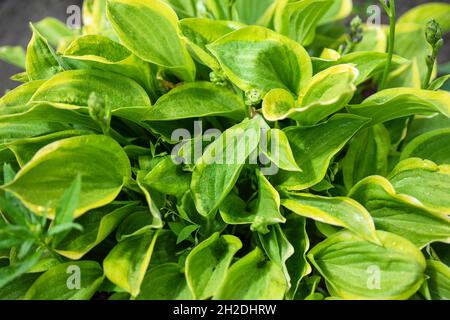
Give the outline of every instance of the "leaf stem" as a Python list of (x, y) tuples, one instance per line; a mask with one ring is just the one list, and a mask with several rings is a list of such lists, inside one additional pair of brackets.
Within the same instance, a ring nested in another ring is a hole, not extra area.
[(381, 0), (380, 0), (387, 13), (389, 17), (390, 25), (389, 37), (388, 48), (388, 52), (387, 50), (388, 55), (383, 74), (382, 79), (379, 86), (379, 90), (384, 90), (388, 76), (391, 69), (392, 61), (394, 50), (395, 44), (396, 22), (396, 15), (395, 0), (389, 0), (389, 7)]

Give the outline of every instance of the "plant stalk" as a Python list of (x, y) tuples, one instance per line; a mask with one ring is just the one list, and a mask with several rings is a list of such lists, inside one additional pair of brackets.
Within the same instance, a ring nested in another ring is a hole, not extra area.
[(383, 6), (387, 12), (389, 17), (390, 23), (389, 39), (388, 46), (388, 52), (387, 50), (388, 55), (385, 67), (383, 74), (382, 79), (379, 86), (379, 90), (384, 90), (388, 76), (391, 69), (392, 61), (395, 45), (396, 23), (396, 15), (395, 0), (389, 0), (389, 7), (387, 7), (385, 3), (381, 0)]

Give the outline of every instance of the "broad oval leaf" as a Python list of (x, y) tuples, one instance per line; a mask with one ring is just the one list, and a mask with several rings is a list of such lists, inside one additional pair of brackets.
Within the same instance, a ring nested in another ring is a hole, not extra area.
[(228, 89), (217, 86), (209, 82), (195, 82), (185, 84), (172, 90), (168, 93), (162, 96), (153, 107), (149, 109), (145, 115), (143, 120), (148, 121), (170, 121), (182, 119), (212, 116), (222, 116), (238, 120), (243, 120), (245, 113), (245, 108), (243, 99)]
[(124, 45), (137, 56), (144, 60), (161, 66), (169, 69), (182, 79), (186, 81), (193, 81), (195, 77), (195, 65), (184, 44), (179, 37), (177, 31), (177, 27), (178, 19), (176, 13), (165, 3), (159, 0), (148, 1), (142, 0), (107, 0), (107, 16), (117, 34)]
[(73, 70), (60, 73), (56, 75), (42, 85), (32, 97), (31, 102), (46, 102), (84, 107), (88, 106), (88, 101), (90, 94), (94, 92), (105, 98), (106, 103), (110, 104), (112, 109), (117, 109), (122, 107), (137, 106), (150, 106), (151, 104), (149, 97), (143, 88), (133, 80), (117, 74), (99, 70)]
[(89, 136), (74, 137), (54, 142), (41, 149), (18, 173), (13, 181), (2, 188), (16, 195), (26, 206), (39, 215), (46, 213), (48, 218), (54, 217), (57, 204), (63, 193), (71, 184), (77, 175), (82, 175), (82, 188), (80, 201), (75, 212), (75, 217), (80, 216), (89, 210), (105, 205), (113, 201), (130, 178), (131, 174), (130, 163), (125, 153), (117, 142), (107, 136), (87, 135)]
[(391, 140), (388, 130), (381, 124), (380, 124), (361, 130), (350, 142), (346, 155), (342, 162), (342, 170), (344, 179), (344, 183), (347, 189), (349, 189), (360, 180), (371, 175), (386, 175), (388, 168), (388, 158), (391, 147)]
[(414, 157), (431, 160), (439, 165), (442, 164), (450, 164), (450, 128), (445, 128), (427, 132), (414, 138), (404, 149), (401, 154), (401, 160)]
[(409, 195), (417, 199), (426, 207), (446, 215), (450, 215), (450, 165), (443, 165), (439, 166), (433, 162), (416, 158), (412, 158), (401, 161), (391, 173), (388, 178), (392, 184), (396, 192)]
[(424, 280), (424, 274), (426, 262), (421, 252), (413, 244), (401, 237), (388, 232), (378, 231), (376, 236), (382, 241), (380, 245), (363, 240), (351, 232), (345, 231), (336, 234), (315, 246), (307, 256), (325, 279), (330, 293), (344, 299), (366, 299), (370, 300), (383, 299), (407, 299), (419, 289)]
[(225, 280), (214, 299), (219, 300), (279, 300), (283, 298), (287, 288), (287, 283), (282, 270), (277, 264), (268, 260), (262, 251), (258, 247), (232, 265), (228, 272)]
[(10, 91), (0, 98), (0, 107), (16, 106), (21, 105), (27, 104), (35, 93), (44, 82), (45, 84), (45, 80), (38, 80), (34, 81), (30, 81)]
[(304, 48), (299, 44), (290, 39), (263, 27), (252, 26), (240, 29), (224, 36), (213, 43), (206, 46), (218, 60), (225, 73), (230, 80), (242, 90), (247, 91), (247, 90), (256, 89), (263, 95), (272, 89), (280, 88), (285, 89), (297, 94), (300, 90), (312, 76), (312, 67), (310, 57)]
[(55, 250), (59, 254), (70, 259), (75, 260), (81, 259), (86, 254), (105, 239), (110, 233), (114, 231), (120, 223), (126, 216), (134, 211), (136, 207), (136, 203), (112, 203), (112, 204), (92, 211), (76, 220), (74, 222), (82, 226), (83, 231), (76, 230), (72, 230), (69, 234), (64, 237)]
[(349, 196), (356, 200), (365, 206), (370, 213), (375, 223), (377, 229), (395, 233), (409, 240), (417, 246), (421, 248), (430, 243), (438, 241), (450, 243), (450, 219), (445, 214), (437, 213), (427, 209), (416, 199), (410, 196), (402, 194), (397, 194), (393, 187), (387, 179), (379, 176), (372, 176), (361, 181), (350, 191)]
[(142, 284), (141, 293), (136, 298), (136, 300), (192, 300), (193, 298), (188, 286), (185, 276), (181, 271), (179, 266), (175, 263), (166, 263), (150, 269), (146, 274)]
[(102, 283), (104, 278), (103, 271), (99, 264), (93, 261), (81, 261), (79, 262), (70, 262), (58, 265), (47, 271), (38, 278), (28, 290), (25, 296), (25, 300), (90, 300)]
[(428, 277), (427, 284), (430, 295), (433, 300), (450, 300), (450, 268), (445, 264), (439, 261), (431, 260), (427, 260), (427, 268), (425, 272)]
[(376, 235), (374, 223), (370, 215), (364, 207), (354, 200), (346, 197), (329, 197), (317, 196), (310, 194), (289, 194), (287, 198), (281, 201), (282, 205), (294, 213), (324, 223), (346, 228), (368, 241), (379, 243)]
[[(365, 117), (372, 118), (371, 124), (375, 124), (403, 117), (417, 114), (426, 115), (441, 113), (448, 118), (450, 117), (450, 93), (445, 91), (434, 91), (405, 88), (394, 88), (381, 91), (371, 96), (358, 105), (352, 105), (348, 106), (348, 112)], [(402, 107), (398, 108), (400, 104)]]
[(179, 30), (187, 43), (188, 47), (193, 54), (193, 57), (199, 62), (204, 64), (214, 70), (220, 71), (220, 66), (217, 60), (211, 55), (206, 46), (229, 33), (245, 26), (245, 25), (236, 22), (215, 20), (200, 18), (190, 18), (182, 20), (178, 22)]
[(227, 130), (205, 150), (202, 156), (197, 162), (193, 174), (191, 184), (191, 188), (197, 210), (201, 214), (206, 216), (216, 211), (221, 203), (232, 189), (237, 180), (242, 169), (250, 155), (257, 149), (260, 136), (261, 122), (261, 118), (259, 117), (253, 119), (244, 121)]
[(230, 193), (226, 198), (220, 208), (220, 213), (222, 218), (226, 223), (234, 225), (249, 224), (252, 231), (257, 231), (261, 233), (268, 233), (269, 231), (268, 226), (279, 223), (283, 223), (287, 220), (280, 214), (280, 197), (277, 191), (262, 173), (258, 170), (256, 174), (258, 182), (258, 198), (253, 202), (248, 204), (234, 193)]
[(274, 20), (275, 30), (287, 36), (305, 46), (309, 45), (313, 42), (318, 24), (323, 17), (331, 8), (333, 4), (333, 0), (304, 0), (302, 1), (278, 1)]
[(331, 160), (344, 146), (352, 137), (356, 133), (370, 120), (352, 115), (339, 114), (332, 117), (328, 121), (314, 126), (306, 127), (291, 127), (284, 130), (287, 136), (296, 161), (302, 172), (293, 173), (282, 171), (277, 175), (273, 177), (273, 183), (287, 190), (302, 190), (310, 187), (318, 183), (325, 177), (327, 169)]
[(141, 285), (144, 279), (145, 274), (149, 265), (155, 243), (159, 232), (148, 231), (148, 232), (126, 239), (120, 242), (115, 246), (104, 260), (103, 265), (106, 277), (113, 283), (122, 288), (135, 297), (139, 295), (141, 289)]
[(30, 80), (37, 80), (48, 79), (60, 72), (68, 69), (67, 65), (63, 68), (61, 59), (50, 46), (45, 38), (31, 25), (33, 33), (33, 35), (27, 49), (26, 64), (26, 69)]
[(189, 286), (195, 298), (203, 300), (214, 296), (223, 282), (234, 255), (242, 246), (241, 241), (237, 237), (230, 235), (220, 236), (218, 232), (199, 244), (190, 252), (186, 260), (186, 278)]
[(355, 82), (359, 75), (358, 70), (350, 65), (338, 65), (329, 68), (315, 75), (301, 91), (300, 91), (296, 109), (292, 110), (289, 117), (297, 121), (303, 125), (313, 125), (345, 107), (352, 98), (356, 89)]
[(88, 35), (78, 38), (72, 42), (69, 47), (65, 50), (63, 58), (73, 69), (97, 69), (117, 73), (130, 78), (136, 81), (146, 90), (153, 100), (156, 100), (158, 93), (158, 89), (156, 81), (156, 68), (143, 61), (132, 53), (127, 49), (118, 43), (104, 36), (96, 35)]

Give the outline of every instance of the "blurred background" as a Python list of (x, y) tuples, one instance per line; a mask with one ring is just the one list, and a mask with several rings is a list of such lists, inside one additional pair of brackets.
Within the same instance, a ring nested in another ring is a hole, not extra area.
[[(82, 5), (83, 0), (0, 0), (0, 46), (7, 45), (21, 45), (25, 48), (31, 36), (28, 21), (36, 22), (48, 16), (52, 16), (66, 22), (67, 16), (66, 11), (68, 6), (73, 5)], [(9, 77), (21, 71), (19, 69), (0, 61), (0, 93), (17, 86), (17, 82), (12, 82)], [(362, 18), (366, 17), (366, 8), (370, 5), (378, 3), (378, 0), (353, 0), (355, 14), (359, 14)], [(397, 0), (399, 15), (413, 7), (431, 1), (421, 0)], [(447, 35), (445, 48), (441, 52), (439, 59), (441, 64), (450, 60), (450, 39)], [(440, 2), (445, 2), (450, 3), (450, 0), (437, 0)]]

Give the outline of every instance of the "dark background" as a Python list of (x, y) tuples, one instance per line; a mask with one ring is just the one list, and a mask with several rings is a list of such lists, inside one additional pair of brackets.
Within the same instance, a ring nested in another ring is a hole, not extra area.
[[(0, 0), (0, 46), (5, 45), (20, 45), (26, 47), (31, 35), (28, 24), (29, 21), (36, 22), (47, 16), (52, 16), (66, 22), (67, 17), (66, 10), (69, 5), (81, 5), (83, 0)], [(17, 83), (9, 80), (10, 76), (21, 71), (19, 69), (9, 65), (0, 61), (0, 95), (5, 90), (17, 86)], [(399, 15), (411, 8), (420, 4), (430, 2), (425, 0), (398, 0)], [(377, 0), (354, 0), (355, 7), (356, 11), (365, 12), (365, 8), (369, 5), (377, 3)], [(446, 48), (442, 53), (440, 58), (441, 62), (447, 62), (450, 58), (450, 46), (448, 40)], [(436, 1), (450, 3), (450, 0), (436, 0)]]

